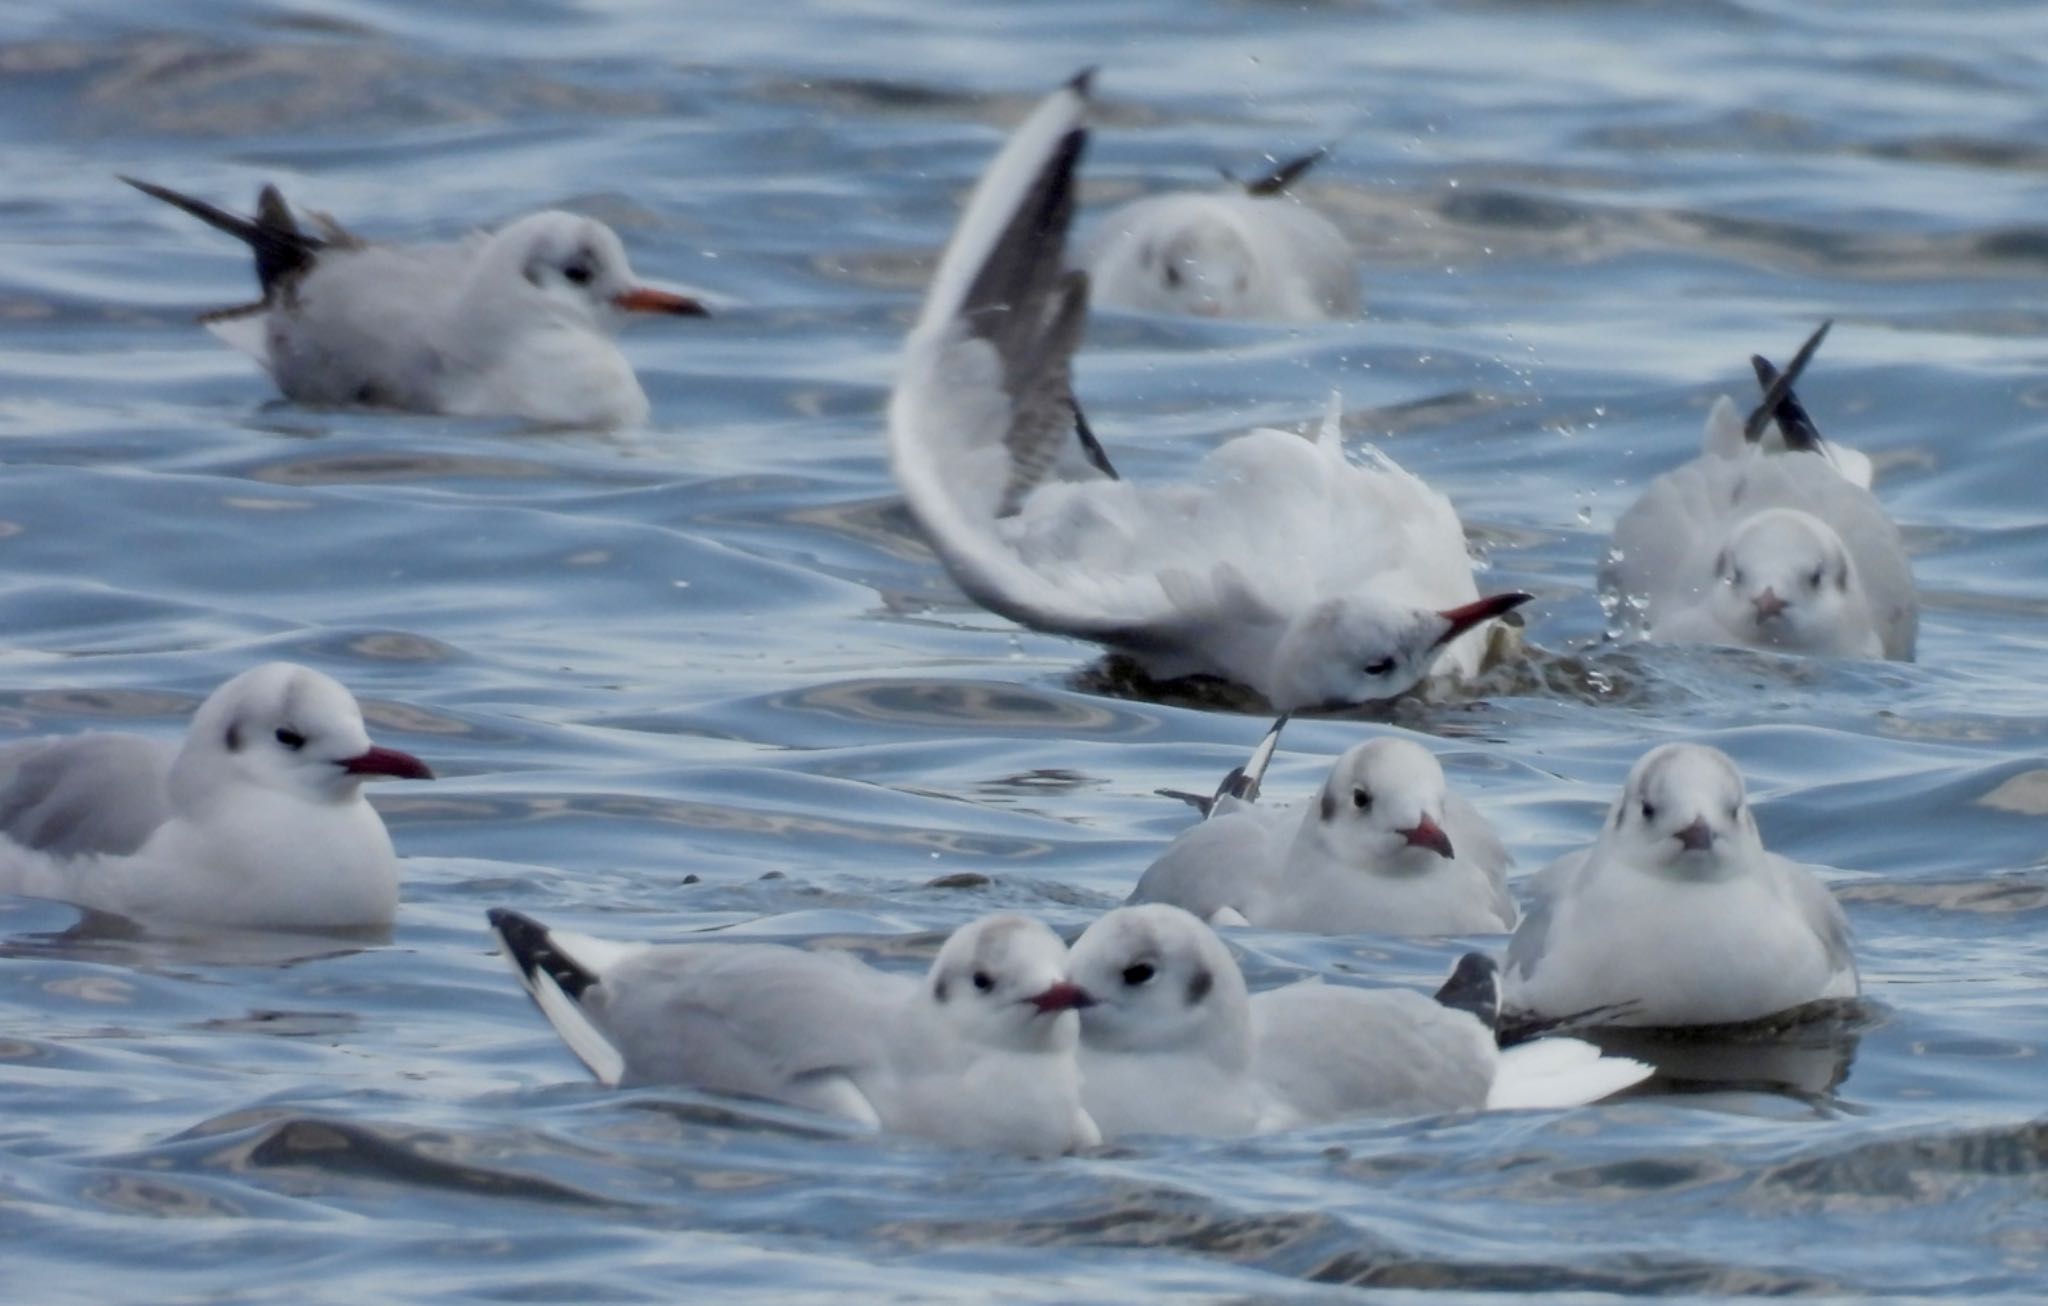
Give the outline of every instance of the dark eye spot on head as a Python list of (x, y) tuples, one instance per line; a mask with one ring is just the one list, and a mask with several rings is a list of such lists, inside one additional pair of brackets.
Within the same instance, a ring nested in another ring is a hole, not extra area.
[(566, 265), (563, 270), (563, 276), (574, 285), (583, 286), (590, 284), (594, 276), (594, 272), (587, 262), (580, 259)]
[(1151, 963), (1139, 962), (1126, 967), (1121, 973), (1122, 981), (1129, 986), (1140, 986), (1148, 982), (1154, 977), (1155, 969)]
[(1214, 982), (1212, 973), (1206, 969), (1199, 969), (1191, 977), (1186, 988), (1186, 1003), (1191, 1006), (1200, 1003), (1211, 991)]
[(1809, 587), (1817, 590), (1822, 585), (1824, 578), (1824, 568), (1816, 567), (1807, 578)]
[(1178, 288), (1182, 281), (1182, 275), (1177, 265), (1170, 262), (1166, 266), (1164, 272), (1164, 279), (1169, 288)]
[(977, 970), (972, 976), (972, 982), (977, 991), (988, 992), (994, 987), (994, 981), (986, 971)]
[(240, 728), (238, 723), (230, 723), (226, 730), (224, 740), (225, 746), (229, 752), (238, 752), (242, 745)]
[(936, 1002), (942, 1004), (946, 1002), (949, 996), (947, 982), (943, 979), (934, 981), (933, 990), (933, 997)]
[(1370, 809), (1372, 801), (1371, 795), (1362, 787), (1352, 789), (1352, 804), (1355, 809), (1362, 810)]
[(1658, 811), (1653, 804), (1646, 800), (1642, 802), (1640, 809), (1644, 822), (1654, 822)]
[(1381, 677), (1392, 673), (1395, 668), (1396, 662), (1395, 658), (1388, 656), (1365, 664), (1363, 670), (1368, 676)]
[(307, 741), (305, 736), (301, 733), (288, 727), (280, 727), (275, 733), (275, 737), (278, 743), (289, 749), (296, 750), (303, 748)]

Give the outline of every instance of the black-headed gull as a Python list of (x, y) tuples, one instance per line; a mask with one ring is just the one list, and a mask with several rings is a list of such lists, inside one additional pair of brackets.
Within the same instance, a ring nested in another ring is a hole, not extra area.
[(1759, 359), (1759, 377), (1771, 376), (1763, 403), (1744, 422), (1728, 397), (1718, 398), (1708, 414), (1702, 455), (1657, 479), (1618, 521), (1600, 582), (1615, 598), (1625, 626), (1656, 640), (1737, 645), (1810, 654), (1911, 660), (1917, 636), (1918, 606), (1901, 534), (1869, 491), (1870, 461), (1858, 452), (1820, 440), (1790, 388), (1828, 328), (1823, 324), (1782, 375)]
[(771, 944), (622, 945), (552, 930), (516, 912), (495, 908), (488, 919), (533, 999), (570, 1048), (605, 1085), (675, 1084), (802, 1107), (864, 1126), (960, 1145), (1045, 1154), (1092, 1146), (1102, 1137), (1080, 1103), (1074, 1010), (1084, 998), (1065, 978), (1066, 947), (1043, 923), (1018, 915), (986, 916), (953, 932), (923, 978), (882, 972), (846, 955)]
[(1441, 935), (1512, 930), (1519, 914), (1505, 882), (1511, 855), (1471, 802), (1448, 790), (1441, 766), (1426, 747), (1393, 735), (1360, 742), (1336, 760), (1315, 798), (1294, 805), (1259, 802), (1258, 792), (1284, 718), (1276, 722), (1247, 765), (1232, 772), (1202, 822), (1179, 835), (1141, 877), (1128, 901), (1173, 903), (1210, 922), (1329, 934)]
[(1648, 1077), (1650, 1067), (1632, 1060), (1603, 1057), (1590, 1045), (1571, 1039), (1541, 1039), (1502, 1051), (1495, 1042), (1492, 962), (1476, 955), (1465, 960), (1439, 1000), (1398, 989), (1368, 989), (1304, 982), (1250, 996), (1235, 959), (1206, 923), (1168, 903), (1116, 908), (1093, 923), (1072, 946), (1068, 974), (1088, 998), (1081, 1017), (1083, 1102), (1107, 1138), (1143, 1133), (1248, 1134), (1313, 1124), (1358, 1115), (1396, 1115), (1490, 1108), (1571, 1106), (1594, 1101)]
[(1086, 244), (1079, 263), (1088, 270), (1094, 303), (1103, 307), (1204, 316), (1306, 322), (1356, 316), (1359, 309), (1358, 271), (1349, 241), (1329, 220), (1288, 193), (1289, 185), (1327, 154), (1324, 149), (1281, 163), (1260, 178), (1212, 190), (1163, 194), (1133, 201), (1102, 217)]
[(650, 411), (646, 395), (612, 336), (628, 313), (707, 315), (698, 300), (637, 284), (618, 236), (597, 219), (547, 210), (457, 242), (411, 246), (366, 243), (321, 218), (322, 235), (302, 231), (276, 188), (265, 185), (253, 220), (157, 185), (125, 177), (131, 185), (245, 241), (252, 248), (263, 297), (254, 303), (208, 313), (202, 319), (219, 337), (263, 363), (287, 398), (310, 404), (363, 404), (425, 413), (522, 418), (551, 425), (609, 427), (644, 423)]
[(209, 696), (194, 715), (182, 744), (130, 734), (98, 733), (24, 741), (0, 748), (0, 892), (60, 900), (156, 926), (298, 929), (376, 928), (391, 924), (398, 900), (397, 863), (385, 825), (360, 792), (364, 781), (379, 778), (430, 779), (430, 769), (410, 754), (371, 745), (356, 700), (336, 681), (307, 667), (274, 662), (239, 674)]
[(1141, 488), (1118, 478), (1078, 415), (1068, 382), (1087, 307), (1087, 276), (1064, 268), (1088, 98), (1085, 77), (1048, 97), (1014, 133), (977, 185), (933, 280), (890, 407), (892, 467), (914, 518), (953, 578), (973, 600), (1028, 627), (1092, 640), (1134, 656), (1154, 676), (1213, 675), (1251, 687), (1282, 711), (1395, 697), (1429, 675), (1470, 676), (1482, 660), (1487, 633), (1474, 628), (1527, 600), (1523, 593), (1479, 597), (1461, 525), (1450, 501), (1376, 452), (1357, 465), (1346, 458), (1333, 415), (1314, 439), (1268, 428), (1237, 437), (1211, 453), (1188, 482)]
[(1758, 1020), (1819, 999), (1854, 997), (1860, 989), (1848, 925), (1839, 905), (1812, 869), (1765, 850), (1738, 770), (1726, 755), (1710, 747), (1669, 743), (1639, 758), (1594, 844), (1547, 867), (1534, 879), (1535, 899), (1508, 946), (1504, 970), (1507, 1006), (1514, 1015), (1556, 1020), (1598, 1008), (1614, 1008), (1609, 1024), (1666, 1027), (1730, 1024)]

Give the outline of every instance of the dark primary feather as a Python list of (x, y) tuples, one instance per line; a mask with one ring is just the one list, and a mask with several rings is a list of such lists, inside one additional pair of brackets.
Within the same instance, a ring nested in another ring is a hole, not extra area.
[(1287, 187), (1328, 156), (1331, 147), (1323, 146), (1310, 152), (1280, 163), (1263, 175), (1242, 183), (1247, 194), (1258, 198), (1283, 193)]
[(522, 973), (528, 976), (545, 971), (569, 998), (580, 1001), (584, 992), (597, 982), (596, 977), (554, 948), (547, 927), (511, 909), (493, 908), (488, 911), (487, 918)]
[[(1825, 445), (1816, 427), (1792, 391), (1787, 387), (1772, 414), (1780, 429), (1788, 449), (1796, 451), (1821, 452)], [(1761, 355), (1752, 355), (1751, 362), (1761, 388), (1768, 393), (1779, 375), (1773, 364)]]
[(318, 253), (327, 243), (300, 230), (275, 186), (265, 185), (259, 196), (257, 217), (253, 220), (230, 213), (204, 201), (158, 185), (123, 175), (120, 180), (245, 242), (253, 250), (258, 277), (266, 297), (280, 283), (311, 268)]
[[(1780, 405), (1791, 397), (1792, 389), (1832, 327), (1832, 318), (1823, 321), (1802, 345), (1784, 371), (1764, 385), (1765, 392), (1762, 400), (1745, 421), (1744, 432), (1747, 441), (1754, 444), (1760, 437), (1765, 425), (1777, 415)], [(1753, 364), (1763, 361), (1753, 358)]]
[(1490, 1029), (1498, 1028), (1502, 997), (1498, 965), (1488, 956), (1474, 952), (1461, 957), (1447, 980), (1434, 995), (1437, 1002), (1449, 1008), (1469, 1012)]

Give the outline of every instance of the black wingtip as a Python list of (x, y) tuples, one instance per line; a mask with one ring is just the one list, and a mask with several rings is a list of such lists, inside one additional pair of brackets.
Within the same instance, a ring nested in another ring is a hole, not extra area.
[(1439, 1003), (1449, 1008), (1468, 1012), (1476, 1017), (1490, 1030), (1498, 1029), (1502, 997), (1498, 963), (1486, 955), (1474, 952), (1461, 957), (1447, 980), (1434, 996)]
[(531, 977), (544, 970), (567, 996), (576, 1000), (595, 982), (597, 977), (555, 949), (549, 929), (537, 921), (511, 909), (493, 908), (486, 912), (488, 921), (503, 943), (507, 952), (524, 975)]
[(309, 268), (325, 242), (300, 231), (275, 186), (266, 185), (259, 196), (258, 216), (253, 220), (236, 215), (209, 203), (156, 184), (118, 173), (118, 179), (145, 193), (243, 241), (253, 250), (259, 281), (267, 297), (279, 280)]
[(1330, 147), (1325, 145), (1307, 153), (1279, 163), (1262, 176), (1242, 183), (1247, 194), (1256, 197), (1267, 197), (1283, 193), (1288, 187), (1329, 155)]
[(1078, 70), (1067, 82), (1065, 86), (1085, 98), (1092, 95), (1094, 80), (1099, 71), (1099, 66), (1091, 65)]
[[(1781, 405), (1790, 397), (1794, 386), (1832, 328), (1833, 318), (1824, 319), (1802, 345), (1784, 371), (1768, 382), (1763, 382), (1765, 391), (1762, 401), (1750, 413), (1744, 424), (1745, 439), (1753, 444), (1759, 437), (1765, 425), (1777, 415)], [(1757, 356), (1752, 356), (1753, 368), (1760, 361)]]

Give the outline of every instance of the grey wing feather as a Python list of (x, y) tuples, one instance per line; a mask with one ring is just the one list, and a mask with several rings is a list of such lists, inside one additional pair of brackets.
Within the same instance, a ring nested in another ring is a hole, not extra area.
[(1216, 816), (1183, 832), (1145, 871), (1126, 901), (1130, 903), (1162, 902), (1181, 907), (1206, 921), (1226, 907), (1250, 919), (1256, 919), (1256, 901), (1265, 894), (1273, 869), (1269, 829), (1263, 812), (1242, 808)]
[(685, 1083), (704, 1089), (812, 1106), (806, 1083), (831, 1075), (870, 1076), (884, 1063), (893, 1003), (911, 981), (875, 972), (849, 957), (774, 946), (702, 944), (656, 949), (633, 956), (608, 973), (584, 998), (592, 1018), (624, 1055), (627, 1083)]
[(1548, 933), (1559, 901), (1569, 892), (1580, 869), (1586, 865), (1591, 855), (1591, 848), (1567, 855), (1540, 871), (1529, 881), (1531, 892), (1527, 909), (1510, 939), (1504, 958), (1503, 971), (1511, 977), (1528, 978), (1535, 973), (1545, 953)]
[(1251, 1002), (1256, 1043), (1255, 1071), (1263, 1087), (1309, 1122), (1362, 1114), (1411, 1114), (1483, 1106), (1492, 1078), (1491, 1036), (1470, 1013), (1450, 1009), (1419, 993), (1396, 989), (1368, 990), (1310, 982), (1257, 994)]
[(1766, 853), (1769, 859), (1789, 883), (1802, 916), (1823, 942), (1830, 965), (1837, 971), (1856, 972), (1851, 928), (1839, 901), (1823, 881), (1806, 866), (1774, 853)]
[(1520, 911), (1508, 887), (1507, 872), (1513, 861), (1512, 855), (1491, 825), (1471, 802), (1458, 793), (1448, 793), (1445, 804), (1446, 832), (1459, 859), (1471, 863), (1484, 872), (1491, 890), (1493, 908), (1506, 929), (1513, 929)]
[(137, 850), (171, 814), (166, 781), (177, 747), (163, 741), (122, 734), (87, 734), (64, 738), (25, 741), (0, 750), (0, 832), (22, 847), (60, 857), (88, 854), (125, 855)]

